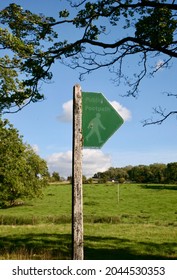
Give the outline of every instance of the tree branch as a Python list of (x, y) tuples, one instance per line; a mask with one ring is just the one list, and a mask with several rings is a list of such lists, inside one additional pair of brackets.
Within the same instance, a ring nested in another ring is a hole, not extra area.
[(150, 125), (152, 125), (156, 124), (160, 125), (168, 118), (173, 115), (177, 115), (177, 111), (176, 110), (168, 112), (169, 113), (165, 113), (166, 109), (163, 109), (159, 106), (158, 108), (154, 108), (154, 113), (159, 115), (160, 117), (160, 119), (154, 121), (153, 119), (150, 119), (143, 121), (143, 127)]

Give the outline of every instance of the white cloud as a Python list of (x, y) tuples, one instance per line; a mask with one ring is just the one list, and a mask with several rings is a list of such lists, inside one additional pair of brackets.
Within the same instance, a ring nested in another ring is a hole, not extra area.
[(155, 67), (156, 70), (160, 70), (159, 69), (163, 70), (164, 61), (160, 59), (156, 64)]
[(47, 161), (48, 166), (49, 170), (51, 173), (55, 171), (58, 172), (59, 172), (60, 176), (66, 177), (71, 175), (72, 171), (72, 151), (66, 151), (68, 152), (54, 153), (47, 157), (46, 161)]
[[(97, 150), (87, 149), (83, 151), (83, 173), (86, 177), (90, 177), (94, 175), (95, 173), (100, 172), (106, 171), (111, 165), (111, 158), (109, 154), (104, 154), (101, 150)], [(50, 173), (54, 171), (59, 172), (60, 176), (66, 177), (72, 174), (72, 151), (66, 151), (68, 152), (56, 153), (55, 153), (51, 155), (46, 159), (48, 164), (49, 169)]]
[(90, 177), (94, 175), (95, 173), (99, 172), (103, 172), (107, 170), (111, 165), (111, 157), (109, 154), (105, 154), (100, 150), (90, 149), (87, 149), (83, 150), (83, 173), (86, 177)]
[(63, 111), (63, 113), (59, 116), (57, 118), (59, 121), (64, 122), (70, 122), (72, 121), (73, 113), (73, 100), (70, 100), (68, 101), (62, 105)]
[(33, 144), (32, 147), (33, 151), (37, 154), (39, 154), (39, 148), (37, 144)]
[(109, 101), (114, 108), (121, 116), (124, 120), (125, 121), (130, 120), (131, 118), (131, 112), (125, 107), (118, 102), (116, 101)]
[[(62, 122), (70, 122), (72, 121), (73, 113), (73, 102), (74, 101), (70, 100), (68, 101), (62, 105), (63, 111), (63, 113), (57, 117), (58, 120)], [(126, 121), (131, 119), (131, 112), (125, 107), (118, 102), (116, 101), (109, 101), (116, 111), (121, 115), (125, 122)]]

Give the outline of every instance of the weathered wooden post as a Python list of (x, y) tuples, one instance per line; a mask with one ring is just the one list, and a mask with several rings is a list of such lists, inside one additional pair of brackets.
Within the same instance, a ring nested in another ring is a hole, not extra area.
[(76, 84), (73, 89), (73, 151), (72, 174), (72, 256), (73, 260), (83, 260), (84, 256), (83, 251), (83, 205), (82, 182), (82, 94), (80, 85)]

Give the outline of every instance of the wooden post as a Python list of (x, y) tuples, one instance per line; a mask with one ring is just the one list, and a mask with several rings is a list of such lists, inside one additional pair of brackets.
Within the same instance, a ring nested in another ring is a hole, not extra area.
[(119, 203), (120, 199), (120, 187), (118, 182), (117, 189), (117, 203)]
[(82, 97), (81, 88), (78, 84), (73, 87), (73, 151), (72, 174), (72, 256), (73, 260), (83, 260), (84, 256), (83, 255), (83, 205), (82, 182)]

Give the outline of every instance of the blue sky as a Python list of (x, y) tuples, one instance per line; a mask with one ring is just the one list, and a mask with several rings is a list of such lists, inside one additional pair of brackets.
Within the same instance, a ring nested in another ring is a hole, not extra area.
[[(115, 86), (111, 81), (111, 75), (107, 69), (103, 69), (86, 76), (84, 81), (79, 82), (79, 73), (59, 63), (55, 63), (53, 67), (53, 78), (51, 82), (47, 84), (43, 84), (42, 88), (45, 93), (45, 100), (35, 104), (31, 104), (18, 113), (5, 115), (24, 137), (24, 141), (33, 146), (37, 153), (42, 157), (47, 160), (50, 172), (57, 171), (62, 176), (66, 177), (71, 175), (72, 135), (72, 122), (71, 118), (73, 86), (78, 83), (81, 85), (83, 91), (92, 92), (102, 92), (109, 101), (114, 102), (118, 106), (126, 120), (119, 130), (115, 133), (101, 149), (83, 150), (83, 174), (89, 177), (97, 172), (107, 170), (110, 166), (119, 167), (123, 167), (127, 165), (132, 165), (157, 163), (167, 163), (177, 161), (177, 121), (175, 117), (169, 119), (161, 125), (154, 125), (143, 127), (142, 121), (152, 116), (152, 108), (160, 105), (168, 109), (172, 110), (176, 109), (176, 99), (167, 97), (162, 91), (176, 92), (176, 82), (177, 64), (174, 60), (171, 69), (165, 70), (160, 70), (154, 78), (145, 78), (140, 87), (140, 92), (138, 98), (128, 97), (121, 97), (127, 90), (123, 83), (119, 86)], [(24, 0), (14, 1), (13, 2), (19, 4), (25, 8), (37, 13), (43, 13), (57, 18), (58, 11), (65, 7), (67, 1), (51, 0), (26, 1)], [(68, 27), (65, 27), (60, 36), (66, 36), (73, 41), (75, 36)], [(132, 58), (127, 71), (136, 71), (138, 68), (136, 59)], [(13, 1), (5, 0), (0, 2), (1, 9)], [(159, 63), (158, 58), (154, 58), (155, 63)]]

